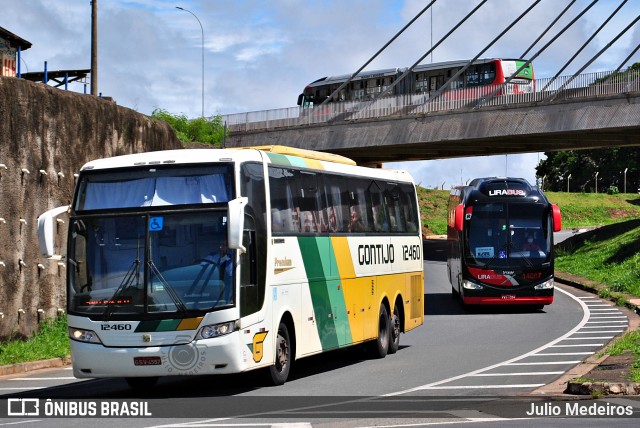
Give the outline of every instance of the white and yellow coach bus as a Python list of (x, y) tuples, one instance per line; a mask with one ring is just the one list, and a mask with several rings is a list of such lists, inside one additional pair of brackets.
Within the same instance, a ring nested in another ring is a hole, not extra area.
[(89, 162), (80, 170), (72, 205), (50, 210), (39, 217), (39, 238), (43, 256), (55, 257), (56, 216), (69, 211), (69, 227), (66, 250), (68, 317), (74, 375), (79, 378), (125, 377), (131, 387), (151, 387), (160, 376), (237, 373), (262, 368), (274, 385), (285, 383), (295, 359), (366, 342), (375, 358), (398, 350), (399, 335), (424, 323), (424, 291), (421, 230), (415, 186), (407, 172), (360, 167), (342, 156), (277, 146), (240, 149), (176, 150), (127, 155)]

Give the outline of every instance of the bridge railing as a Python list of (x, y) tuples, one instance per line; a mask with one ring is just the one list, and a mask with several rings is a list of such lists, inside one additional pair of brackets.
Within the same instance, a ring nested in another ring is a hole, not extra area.
[[(563, 76), (555, 79), (549, 78), (536, 79), (528, 92), (515, 93), (513, 84), (500, 87), (480, 87), (446, 91), (440, 97), (432, 98), (426, 93), (384, 97), (374, 101), (362, 100), (332, 103), (312, 108), (291, 107), (287, 108), (223, 115), (222, 119), (231, 133), (237, 133), (279, 128), (298, 127), (309, 125), (350, 120), (357, 120), (395, 117), (402, 117), (466, 109), (480, 109), (487, 106), (510, 105), (535, 102), (549, 102), (588, 97), (612, 95), (640, 91), (640, 70), (627, 69), (623, 72), (614, 73), (610, 71), (583, 74), (578, 76)], [(491, 96), (493, 90), (498, 90), (497, 95)]]

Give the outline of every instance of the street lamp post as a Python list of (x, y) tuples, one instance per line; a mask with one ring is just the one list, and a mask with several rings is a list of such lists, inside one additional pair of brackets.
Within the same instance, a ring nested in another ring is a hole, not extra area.
[(595, 177), (595, 193), (598, 193), (598, 178), (599, 172), (596, 172)]
[(177, 9), (187, 12), (194, 16), (198, 22), (201, 28), (202, 42), (202, 117), (204, 117), (204, 99), (205, 95), (204, 88), (204, 34), (203, 27), (200, 20), (198, 18), (194, 13), (189, 10), (182, 7), (176, 6)]
[(627, 193), (626, 191), (627, 185), (626, 187), (627, 181), (627, 174), (628, 168), (625, 168), (624, 173), (624, 191), (625, 195)]
[(570, 179), (572, 176), (572, 174), (569, 174), (567, 177), (567, 193), (571, 192), (570, 191), (569, 185), (570, 181)]

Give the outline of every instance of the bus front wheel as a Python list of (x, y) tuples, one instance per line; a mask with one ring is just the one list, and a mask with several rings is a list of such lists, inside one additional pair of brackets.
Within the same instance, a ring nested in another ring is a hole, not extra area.
[(283, 323), (280, 323), (278, 330), (276, 341), (275, 356), (275, 364), (269, 368), (271, 378), (273, 385), (281, 385), (285, 383), (289, 375), (291, 364), (291, 343), (287, 326)]
[(373, 356), (377, 358), (383, 358), (387, 355), (389, 347), (391, 332), (391, 322), (385, 305), (381, 304), (379, 312), (378, 329), (378, 334), (372, 350)]

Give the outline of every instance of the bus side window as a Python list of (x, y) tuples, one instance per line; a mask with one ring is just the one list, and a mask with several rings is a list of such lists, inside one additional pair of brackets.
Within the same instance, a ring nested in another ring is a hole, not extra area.
[(406, 232), (406, 223), (402, 206), (406, 205), (407, 201), (398, 185), (391, 183), (387, 183), (386, 189), (384, 193), (384, 199), (389, 218), (390, 231), (395, 233)]
[(390, 228), (385, 208), (383, 195), (379, 184), (375, 181), (372, 180), (368, 188), (368, 194), (370, 201), (371, 210), (374, 228), (374, 232), (379, 232), (388, 233)]
[(406, 224), (406, 232), (417, 232), (420, 222), (417, 212), (418, 208), (416, 204), (415, 187), (407, 184), (400, 185), (402, 201), (402, 207), (404, 212), (404, 216)]
[(350, 214), (349, 207), (350, 195), (348, 191), (340, 190), (348, 188), (347, 179), (341, 176), (329, 174), (324, 177), (324, 186), (327, 202), (327, 217), (329, 228), (329, 233), (349, 232)]
[(357, 228), (365, 232), (372, 231), (373, 220), (371, 203), (367, 188), (371, 182), (370, 180), (358, 179), (354, 179), (349, 182), (350, 200), (349, 198), (350, 214), (350, 231), (353, 231), (354, 223), (357, 224)]
[(274, 167), (269, 167), (269, 180), (271, 191), (271, 199), (272, 207), (271, 214), (272, 230), (276, 232), (291, 233), (298, 233), (300, 230), (300, 225), (299, 210), (296, 206), (296, 199), (295, 182), (292, 171), (284, 168)]
[(305, 171), (296, 171), (294, 174), (299, 187), (298, 206), (300, 210), (301, 233), (317, 233), (319, 230), (319, 222), (317, 201), (318, 195), (317, 174)]

